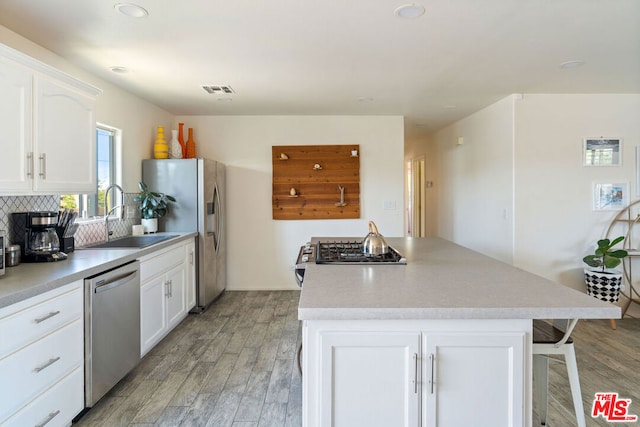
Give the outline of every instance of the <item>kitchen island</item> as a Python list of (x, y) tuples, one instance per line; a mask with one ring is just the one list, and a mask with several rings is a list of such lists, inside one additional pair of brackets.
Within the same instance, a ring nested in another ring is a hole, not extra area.
[(382, 426), (532, 426), (532, 412), (532, 319), (581, 318), (620, 318), (620, 308), (600, 301), (582, 293), (441, 239), (391, 238), (387, 242), (407, 258), (407, 265), (307, 265), (299, 306), (299, 319), (303, 321), (303, 423), (306, 427), (353, 425)]

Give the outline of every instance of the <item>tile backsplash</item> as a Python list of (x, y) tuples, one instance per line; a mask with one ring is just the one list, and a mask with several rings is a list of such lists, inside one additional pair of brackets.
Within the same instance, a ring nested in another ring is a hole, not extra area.
[[(10, 217), (12, 212), (39, 211), (59, 211), (60, 195), (39, 195), (37, 196), (0, 196), (0, 230), (6, 231), (7, 240), (11, 240), (10, 223)], [(140, 215), (137, 202), (133, 201), (133, 197), (138, 193), (124, 193), (125, 207), (125, 212), (129, 214), (123, 220), (113, 219), (109, 221), (109, 228), (112, 238), (122, 237), (131, 234), (133, 225), (140, 223)], [(79, 220), (79, 227), (74, 237), (76, 247), (81, 247), (105, 241), (105, 229), (104, 220), (100, 219), (93, 220)]]

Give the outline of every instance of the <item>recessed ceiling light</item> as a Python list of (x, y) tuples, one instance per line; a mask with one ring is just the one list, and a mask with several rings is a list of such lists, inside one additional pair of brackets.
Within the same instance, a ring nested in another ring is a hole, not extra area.
[(374, 102), (374, 98), (368, 97), (359, 97), (357, 100), (362, 103), (369, 103)]
[(127, 67), (121, 66), (113, 66), (109, 69), (113, 72), (119, 74), (126, 74), (130, 72), (130, 71)]
[(120, 13), (129, 17), (138, 18), (142, 18), (148, 16), (148, 11), (140, 6), (135, 4), (129, 3), (118, 3), (113, 6)]
[(567, 61), (560, 64), (560, 68), (565, 69), (577, 68), (585, 64), (585, 62), (581, 60), (570, 60), (572, 61)]
[(394, 13), (399, 17), (405, 19), (413, 19), (421, 16), (425, 13), (425, 9), (423, 6), (415, 4), (405, 4), (395, 9)]

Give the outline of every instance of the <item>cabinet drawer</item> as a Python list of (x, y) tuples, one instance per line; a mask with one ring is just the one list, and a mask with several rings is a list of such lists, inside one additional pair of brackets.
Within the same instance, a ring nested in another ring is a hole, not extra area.
[(77, 320), (37, 341), (31, 345), (0, 360), (0, 399), (0, 420), (4, 419), (15, 412), (76, 368), (83, 366), (83, 342), (84, 334), (82, 320)]
[(145, 283), (149, 279), (157, 275), (157, 274), (165, 272), (186, 261), (185, 243), (182, 243), (177, 246), (172, 247), (165, 251), (157, 255), (153, 255), (149, 258), (145, 259), (146, 258), (141, 259), (140, 268), (140, 279), (141, 283)]
[(2, 339), (0, 343), (0, 359), (29, 344), (72, 321), (81, 318), (83, 313), (83, 296), (81, 286), (59, 296), (55, 291), (51, 291), (54, 297), (9, 315), (0, 318), (0, 335)]
[(84, 384), (82, 368), (78, 368), (40, 396), (3, 423), (2, 422), (1, 427), (11, 427), (40, 426), (51, 427), (68, 426), (76, 415), (81, 412), (84, 407), (84, 395), (83, 390)]

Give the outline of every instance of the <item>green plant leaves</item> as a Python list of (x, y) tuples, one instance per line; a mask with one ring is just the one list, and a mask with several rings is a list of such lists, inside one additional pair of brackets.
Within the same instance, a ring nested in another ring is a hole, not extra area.
[(612, 250), (613, 247), (624, 240), (624, 236), (619, 236), (612, 241), (609, 239), (604, 239), (598, 240), (594, 254), (585, 256), (582, 261), (591, 267), (597, 268), (602, 266), (602, 272), (607, 268), (614, 268), (618, 266), (624, 257), (628, 256), (628, 252), (622, 249)]

